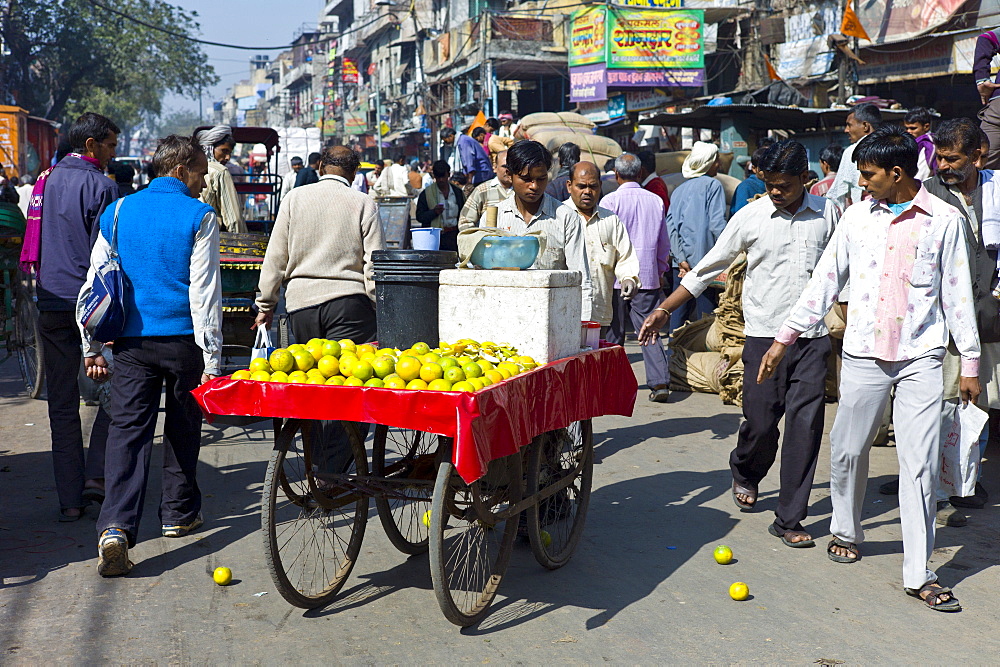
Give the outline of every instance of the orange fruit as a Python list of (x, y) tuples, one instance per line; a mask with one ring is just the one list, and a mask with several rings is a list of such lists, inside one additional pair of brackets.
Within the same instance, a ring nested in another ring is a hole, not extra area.
[(420, 368), (420, 372), (419, 374), (421, 379), (428, 383), (432, 381), (443, 377), (443, 370), (441, 366), (435, 363), (424, 363)]
[(421, 364), (420, 360), (413, 357), (404, 356), (399, 359), (395, 366), (395, 372), (404, 380), (409, 382), (420, 377)]
[(251, 371), (246, 369), (235, 371), (231, 376), (231, 379), (236, 380), (246, 380), (250, 379), (251, 375)]
[(307, 378), (306, 384), (319, 385), (325, 384), (327, 379), (321, 374), (317, 374), (309, 376)]
[(484, 370), (478, 363), (470, 362), (463, 365), (462, 369), (467, 378), (477, 378), (483, 376)]
[(295, 369), (305, 372), (311, 369), (315, 366), (315, 359), (310, 352), (304, 350), (294, 352), (293, 355), (295, 362)]
[(486, 386), (482, 379), (483, 378), (467, 378), (466, 383), (472, 386), (474, 391), (477, 391), (482, 389)]
[(288, 375), (284, 372), (280, 371), (276, 371), (271, 373), (270, 382), (283, 383), (288, 383)]
[(343, 339), (338, 342), (342, 348), (342, 352), (348, 352), (355, 353), (357, 349), (355, 344), (352, 340), (348, 339)]
[(293, 354), (298, 351), (305, 351), (305, 345), (296, 343), (288, 346), (287, 351)]
[(376, 351), (375, 347), (369, 344), (363, 344), (356, 347), (356, 353), (360, 358), (363, 354), (370, 353), (374, 355)]
[(374, 377), (365, 382), (364, 386), (368, 387), (372, 387), (381, 388), (385, 386), (382, 380), (376, 377)]
[(475, 387), (467, 381), (460, 381), (453, 384), (451, 388), (452, 391), (471, 392), (476, 391)]
[(295, 361), (292, 353), (285, 349), (278, 349), (273, 351), (268, 359), (273, 370), (287, 373), (295, 369)]
[(322, 346), (325, 342), (325, 340), (320, 338), (311, 338), (305, 343), (306, 349), (311, 345), (318, 345)]
[(268, 360), (264, 358), (256, 358), (250, 361), (249, 369), (252, 372), (262, 371), (270, 373), (272, 369)]
[(323, 355), (323, 347), (324, 343), (318, 339), (313, 339), (306, 345), (306, 349), (313, 357), (317, 362)]
[(288, 383), (306, 383), (308, 378), (305, 372), (300, 370), (296, 370), (288, 374)]
[(431, 382), (427, 385), (429, 390), (438, 391), (452, 391), (452, 383), (442, 378), (431, 380)]
[(352, 367), (359, 361), (354, 355), (344, 354), (339, 358), (339, 372), (345, 377), (350, 377), (352, 374)]
[(256, 381), (266, 382), (270, 380), (270, 372), (259, 370), (253, 373), (252, 373), (249, 379)]
[(749, 595), (749, 588), (747, 584), (743, 582), (735, 582), (730, 586), (729, 591), (730, 596), (733, 600), (740, 601), (748, 599)]
[(490, 362), (484, 359), (481, 359), (476, 362), (481, 368), (484, 373), (494, 368), (494, 365)]
[(354, 364), (351, 369), (351, 375), (356, 378), (357, 378), (363, 382), (366, 382), (374, 376), (374, 371), (372, 365), (368, 362), (364, 360), (360, 360)]
[(502, 373), (496, 370), (489, 370), (484, 373), (484, 377), (488, 378), (493, 384), (498, 383), (506, 379)]
[(340, 362), (335, 356), (325, 355), (319, 359), (317, 366), (318, 370), (324, 377), (329, 378), (340, 373)]
[(443, 378), (453, 383), (465, 381), (466, 377), (464, 371), (456, 366), (452, 367), (445, 367)]
[(364, 382), (356, 377), (350, 377), (345, 380), (344, 385), (345, 386), (359, 387), (364, 386)]
[(342, 352), (341, 345), (336, 341), (326, 341), (323, 345), (323, 352), (324, 356), (328, 356), (339, 357)]
[(430, 352), (430, 347), (427, 343), (423, 342), (419, 342), (411, 346), (411, 349), (419, 355), (423, 355)]
[(427, 383), (422, 380), (418, 378), (408, 382), (405, 388), (409, 390), (424, 390), (428, 388)]
[(335, 386), (342, 386), (346, 383), (342, 376), (337, 375), (328, 379), (325, 384)]
[(460, 365), (456, 358), (447, 356), (443, 356), (437, 363), (446, 369), (452, 367), (460, 367)]
[(404, 379), (397, 375), (388, 377), (384, 381), (384, 387), (394, 389), (403, 389), (407, 387), (407, 383)]
[(395, 367), (395, 363), (390, 357), (380, 356), (375, 358), (371, 363), (376, 376), (382, 380), (394, 372)]
[(493, 372), (499, 373), (504, 379), (508, 379), (512, 376), (511, 372), (506, 367), (498, 366)]

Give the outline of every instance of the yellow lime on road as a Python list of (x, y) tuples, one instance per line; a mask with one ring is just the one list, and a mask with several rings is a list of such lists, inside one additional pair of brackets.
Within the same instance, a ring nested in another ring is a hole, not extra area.
[(217, 567), (213, 573), (213, 579), (215, 583), (221, 586), (227, 586), (232, 580), (232, 573), (229, 567)]
[(425, 527), (430, 527), (431, 519), (431, 510), (427, 510), (424, 514), (422, 518), (422, 522)]
[(550, 547), (552, 542), (552, 538), (550, 533), (544, 530), (540, 531), (540, 537), (542, 545), (546, 549)]
[(749, 599), (749, 588), (747, 584), (743, 582), (734, 582), (729, 588), (729, 594), (732, 599), (738, 601), (743, 601)]
[(725, 565), (730, 563), (732, 561), (733, 555), (731, 548), (725, 545), (718, 545), (713, 552), (713, 557), (717, 563)]

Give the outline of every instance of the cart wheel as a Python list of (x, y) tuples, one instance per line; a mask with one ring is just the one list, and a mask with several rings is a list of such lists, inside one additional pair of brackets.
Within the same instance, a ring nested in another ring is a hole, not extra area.
[(38, 313), (34, 300), (34, 277), (30, 274), (19, 272), (16, 286), (14, 322), (14, 344), (19, 366), (28, 396), (37, 399), (42, 395), (44, 387), (43, 351), (39, 332)]
[(388, 494), (377, 494), (374, 498), (380, 520), (391, 543), (401, 552), (412, 555), (427, 552), (429, 528), (423, 522), (424, 515), (430, 506), (439, 452), (446, 450), (441, 436), (425, 432), (382, 425), (375, 425), (372, 460), (372, 476), (389, 480), (414, 480), (394, 487)]
[(570, 478), (567, 486), (526, 509), (528, 536), (534, 556), (541, 565), (549, 569), (556, 569), (566, 564), (572, 556), (582, 534), (590, 499), (593, 470), (593, 441), (591, 420), (572, 423), (568, 428), (545, 433), (535, 439), (531, 446), (527, 474), (527, 493), (530, 497)]
[(454, 624), (465, 627), (475, 624), (486, 615), (508, 565), (517, 532), (519, 514), (504, 519), (496, 515), (520, 502), (523, 489), (521, 458), (519, 453), (492, 462), (486, 476), (467, 486), (448, 460), (439, 465), (431, 508), (430, 533), (430, 568), (435, 595), (446, 618)]
[(267, 564), (278, 591), (292, 605), (306, 609), (324, 606), (334, 598), (346, 581), (355, 563), (360, 550), (368, 516), (368, 496), (358, 492), (349, 482), (348, 476), (367, 475), (367, 458), (359, 430), (353, 422), (342, 422), (351, 443), (352, 457), (343, 475), (321, 473), (312, 462), (314, 450), (308, 421), (288, 420), (275, 435), (275, 446), (265, 476), (262, 507), (262, 526)]

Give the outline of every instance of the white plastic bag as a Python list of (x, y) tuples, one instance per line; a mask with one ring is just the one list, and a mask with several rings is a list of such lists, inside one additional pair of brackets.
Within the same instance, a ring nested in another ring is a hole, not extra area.
[(275, 349), (272, 344), (268, 330), (262, 326), (258, 326), (256, 330), (256, 336), (254, 345), (251, 352), (251, 359), (255, 359), (259, 358), (268, 359), (270, 355)]
[(987, 413), (971, 403), (967, 405), (945, 403), (952, 406), (953, 418), (944, 420), (942, 429), (940, 483), (942, 488), (948, 495), (966, 497), (974, 494), (981, 456), (979, 445), (980, 436), (988, 418)]

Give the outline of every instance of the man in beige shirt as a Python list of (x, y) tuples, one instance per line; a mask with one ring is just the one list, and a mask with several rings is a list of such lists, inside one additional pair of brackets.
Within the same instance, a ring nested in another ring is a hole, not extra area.
[(601, 189), (600, 173), (596, 165), (590, 162), (578, 162), (570, 171), (567, 187), (570, 197), (565, 203), (576, 211), (584, 227), (592, 287), (593, 307), (590, 320), (598, 322), (604, 327), (610, 326), (612, 320), (615, 280), (619, 280), (623, 299), (629, 300), (641, 286), (638, 276), (640, 265), (624, 225), (613, 212), (598, 205)]
[(230, 172), (226, 166), (230, 159), (236, 144), (229, 125), (221, 125), (208, 130), (200, 131), (195, 137), (209, 158), (209, 169), (206, 178), (206, 186), (201, 195), (201, 200), (214, 208), (222, 231), (244, 233), (248, 231), (243, 215), (243, 209)]

